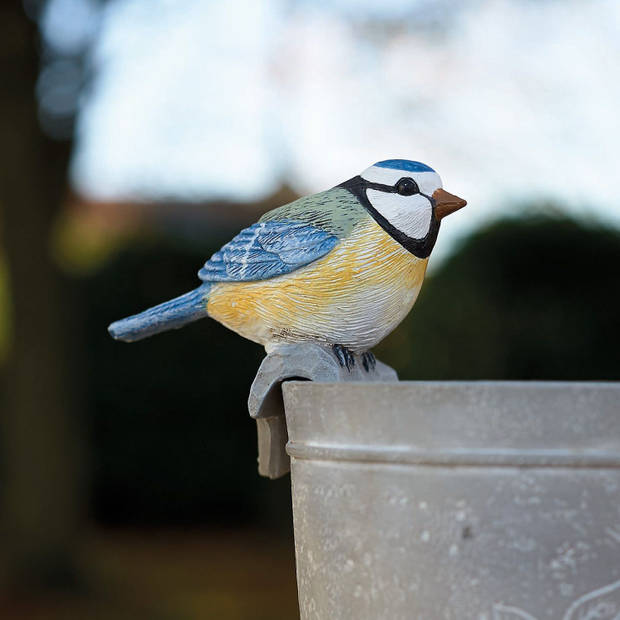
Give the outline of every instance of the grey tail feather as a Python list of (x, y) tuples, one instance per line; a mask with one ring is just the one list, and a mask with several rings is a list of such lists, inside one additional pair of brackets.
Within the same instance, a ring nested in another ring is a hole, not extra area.
[(167, 330), (179, 328), (188, 323), (207, 316), (206, 308), (208, 295), (211, 285), (206, 284), (178, 297), (148, 309), (143, 312), (112, 323), (107, 329), (114, 339), (130, 342), (136, 341)]

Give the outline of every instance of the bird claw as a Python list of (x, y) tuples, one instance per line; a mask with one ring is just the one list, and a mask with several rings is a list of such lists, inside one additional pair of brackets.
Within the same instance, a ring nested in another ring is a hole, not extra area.
[(370, 372), (370, 370), (375, 370), (376, 366), (376, 359), (373, 353), (369, 351), (362, 353), (362, 363), (364, 368), (366, 372)]
[(342, 345), (336, 345), (338, 344), (332, 346), (333, 351), (341, 367), (346, 367), (349, 372), (355, 365), (355, 361), (353, 353), (348, 349)]

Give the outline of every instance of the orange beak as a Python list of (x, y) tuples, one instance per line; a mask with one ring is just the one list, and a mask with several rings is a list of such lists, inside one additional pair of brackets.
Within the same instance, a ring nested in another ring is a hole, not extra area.
[(467, 201), (442, 189), (437, 189), (432, 196), (435, 202), (435, 215), (438, 221), (446, 216), (466, 206)]

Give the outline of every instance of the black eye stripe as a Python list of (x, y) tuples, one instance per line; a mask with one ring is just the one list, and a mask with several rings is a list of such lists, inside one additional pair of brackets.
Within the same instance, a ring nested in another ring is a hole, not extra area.
[[(422, 193), (416, 181), (410, 177), (403, 177), (397, 181), (394, 185), (390, 185), (366, 180), (361, 177), (353, 177), (355, 178), (340, 185), (341, 186), (359, 185), (365, 189), (372, 189), (388, 193), (397, 193), (406, 196), (420, 194), (426, 197), (426, 195)], [(401, 187), (401, 191), (399, 191), (399, 186)], [(403, 193), (402, 189), (406, 190)]]
[(358, 189), (363, 192), (367, 190), (372, 189), (387, 193), (398, 193), (397, 186), (404, 179), (408, 179), (415, 183), (417, 191), (413, 193), (420, 195), (428, 199), (432, 206), (435, 207), (435, 201), (431, 196), (426, 194), (421, 191), (418, 184), (410, 177), (403, 177), (397, 181), (395, 185), (389, 185), (377, 182), (369, 181), (360, 176), (356, 176), (340, 184), (335, 187), (342, 187), (353, 190)]
[[(387, 193), (398, 193), (396, 185), (389, 185), (376, 182), (367, 181), (362, 178), (358, 185), (364, 189), (372, 189), (380, 191)], [(345, 184), (341, 184), (342, 187)]]

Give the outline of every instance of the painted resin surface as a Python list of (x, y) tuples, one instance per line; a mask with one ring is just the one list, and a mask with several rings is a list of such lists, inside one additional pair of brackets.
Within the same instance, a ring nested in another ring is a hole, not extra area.
[(207, 310), (210, 316), (249, 339), (267, 346), (281, 341), (290, 342), (316, 341), (341, 344), (355, 352), (368, 350), (395, 328), (409, 312), (415, 301), (423, 281), (428, 259), (419, 259), (408, 252), (379, 227), (370, 216), (366, 216), (334, 250), (322, 258), (290, 274), (263, 281), (242, 283), (221, 283), (214, 285), (209, 294)]
[(207, 261), (198, 274), (203, 283), (194, 291), (111, 325), (110, 332), (115, 338), (131, 342), (209, 316), (245, 337), (270, 348), (280, 343), (315, 342), (336, 347), (340, 353), (339, 360), (347, 365), (351, 353), (365, 353), (395, 328), (409, 312), (419, 293), (442, 218), (465, 205), (465, 201), (444, 191), (438, 174), (425, 164), (406, 160), (387, 160), (373, 165), (361, 174), (327, 191), (303, 198), (267, 213), (255, 224), (242, 231)]

